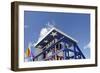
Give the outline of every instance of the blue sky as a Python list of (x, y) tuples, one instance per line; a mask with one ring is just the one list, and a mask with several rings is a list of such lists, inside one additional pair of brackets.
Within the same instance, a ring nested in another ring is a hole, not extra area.
[[(26, 50), (28, 48), (28, 44), (31, 42), (37, 42), (41, 29), (45, 27), (45, 26), (48, 22), (52, 23), (53, 22), (55, 23), (55, 27), (64, 32), (65, 33), (78, 41), (78, 45), (86, 57), (87, 58), (91, 57), (90, 56), (90, 48), (86, 47), (85, 49), (84, 46), (87, 46), (85, 45), (89, 44), (90, 40), (90, 14), (74, 13), (66, 13), (50, 12), (43, 12), (29, 11), (25, 11), (24, 14), (24, 49)], [(35, 49), (35, 48), (33, 48), (32, 50), (34, 53)]]

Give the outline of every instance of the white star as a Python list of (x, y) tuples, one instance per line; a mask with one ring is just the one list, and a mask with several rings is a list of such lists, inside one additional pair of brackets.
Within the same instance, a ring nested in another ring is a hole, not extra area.
[(39, 45), (38, 48), (39, 48), (43, 47)]
[(57, 32), (52, 32), (50, 35), (54, 36), (52, 37), (57, 36)]
[(45, 40), (43, 41), (46, 43), (49, 41)]

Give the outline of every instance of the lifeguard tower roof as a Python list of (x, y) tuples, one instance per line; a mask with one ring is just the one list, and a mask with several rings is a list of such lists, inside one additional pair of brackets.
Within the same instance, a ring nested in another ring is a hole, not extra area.
[(65, 38), (66, 41), (66, 39), (71, 41), (72, 42), (73, 42), (77, 43), (78, 41), (71, 37), (66, 34), (58, 29), (54, 27), (45, 35), (45, 36), (38, 41), (37, 42), (34, 46), (35, 48), (39, 47), (42, 48), (49, 42), (55, 38), (59, 39), (63, 37)]

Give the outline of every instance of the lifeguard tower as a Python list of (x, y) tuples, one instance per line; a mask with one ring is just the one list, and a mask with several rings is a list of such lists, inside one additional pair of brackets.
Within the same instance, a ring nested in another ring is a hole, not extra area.
[(85, 59), (85, 57), (81, 50), (80, 49), (78, 45), (76, 40), (66, 34), (58, 29), (54, 27), (44, 36), (44, 37), (35, 44), (35, 48), (40, 51), (33, 59), (33, 61), (41, 61), (56, 60), (62, 60), (77, 59)]

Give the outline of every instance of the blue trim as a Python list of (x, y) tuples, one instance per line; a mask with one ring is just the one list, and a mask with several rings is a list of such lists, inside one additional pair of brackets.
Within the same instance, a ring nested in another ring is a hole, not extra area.
[[(65, 47), (65, 43), (61, 49), (61, 50), (59, 50), (60, 52), (63, 51), (63, 55), (64, 55), (64, 60), (66, 60), (66, 59), (74, 58), (74, 59), (81, 59), (82, 58), (85, 59), (85, 57), (78, 46), (77, 43), (74, 43), (74, 42), (70, 42), (73, 43), (73, 50), (69, 49)], [(55, 48), (55, 45), (57, 45), (59, 42), (63, 42), (66, 43), (64, 40), (65, 40), (65, 37), (60, 38), (57, 42), (54, 43), (52, 46), (49, 47), (49, 48), (44, 48), (44, 50), (42, 52), (33, 58), (34, 59), (38, 58), (41, 55), (47, 51), (50, 50), (50, 49)], [(54, 56), (59, 53), (59, 52), (56, 52), (53, 50), (52, 55), (50, 57), (48, 57), (48, 59), (51, 58)], [(72, 52), (75, 54), (72, 56), (69, 55), (69, 51)], [(66, 53), (68, 53), (68, 56), (66, 56)], [(78, 51), (75, 50), (77, 49)], [(78, 55), (78, 58), (77, 58)], [(68, 42), (67, 43), (68, 43)]]
[(80, 54), (83, 58), (84, 59), (86, 59), (84, 55), (81, 51), (77, 44), (75, 43), (74, 45), (78, 50)]

